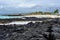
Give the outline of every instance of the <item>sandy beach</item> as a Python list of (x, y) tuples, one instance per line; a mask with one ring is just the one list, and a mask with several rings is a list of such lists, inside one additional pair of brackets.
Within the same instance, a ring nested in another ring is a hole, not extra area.
[(60, 18), (60, 16), (56, 15), (25, 15), (25, 17), (32, 17), (43, 18)]

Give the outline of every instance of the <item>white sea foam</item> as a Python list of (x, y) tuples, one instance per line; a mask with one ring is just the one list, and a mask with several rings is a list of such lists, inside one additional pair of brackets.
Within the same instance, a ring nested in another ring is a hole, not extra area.
[(41, 21), (16, 21), (12, 22), (3, 24), (1, 22), (0, 25), (14, 25), (12, 24), (21, 25), (28, 24), (30, 22), (34, 22), (32, 23), (39, 22), (43, 22)]

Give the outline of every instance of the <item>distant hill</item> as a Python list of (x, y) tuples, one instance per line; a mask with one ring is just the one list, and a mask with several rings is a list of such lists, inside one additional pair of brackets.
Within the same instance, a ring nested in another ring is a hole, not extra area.
[(6, 15), (2, 15), (5, 16), (24, 16), (21, 14), (4, 14)]

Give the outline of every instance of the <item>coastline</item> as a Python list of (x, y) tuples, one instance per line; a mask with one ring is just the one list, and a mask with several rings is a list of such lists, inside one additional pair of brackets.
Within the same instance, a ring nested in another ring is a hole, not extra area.
[[(14, 23), (14, 21), (16, 25), (19, 21), (22, 25), (22, 22), (26, 22), (27, 20), (27, 22), (32, 21), (42, 21), (50, 19), (55, 19), (60, 18), (60, 16), (56, 15), (24, 15), (23, 17), (19, 17), (19, 19), (16, 15), (14, 19), (14, 15), (12, 18), (6, 19), (0, 19), (0, 25), (2, 25), (6, 23), (7, 23), (7, 24), (12, 22), (13, 25)], [(9, 17), (9, 16), (8, 15), (8, 17)]]

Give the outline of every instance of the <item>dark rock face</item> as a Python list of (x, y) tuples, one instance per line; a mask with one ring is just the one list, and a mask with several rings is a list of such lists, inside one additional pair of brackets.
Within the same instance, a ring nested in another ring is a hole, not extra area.
[[(52, 34), (54, 34), (52, 37), (55, 37), (56, 38), (56, 40), (60, 40), (60, 19), (52, 19), (51, 21), (48, 21), (47, 20), (42, 22), (36, 22), (36, 23), (33, 23), (31, 22), (25, 25), (0, 25), (0, 40), (47, 40), (46, 38), (51, 35), (49, 35), (49, 32), (51, 32), (52, 31)], [(49, 29), (48, 31), (48, 27), (52, 26), (52, 30)], [(53, 30), (53, 31), (52, 30)], [(47, 35), (48, 35), (48, 36)], [(54, 40), (55, 40), (55, 39)]]

